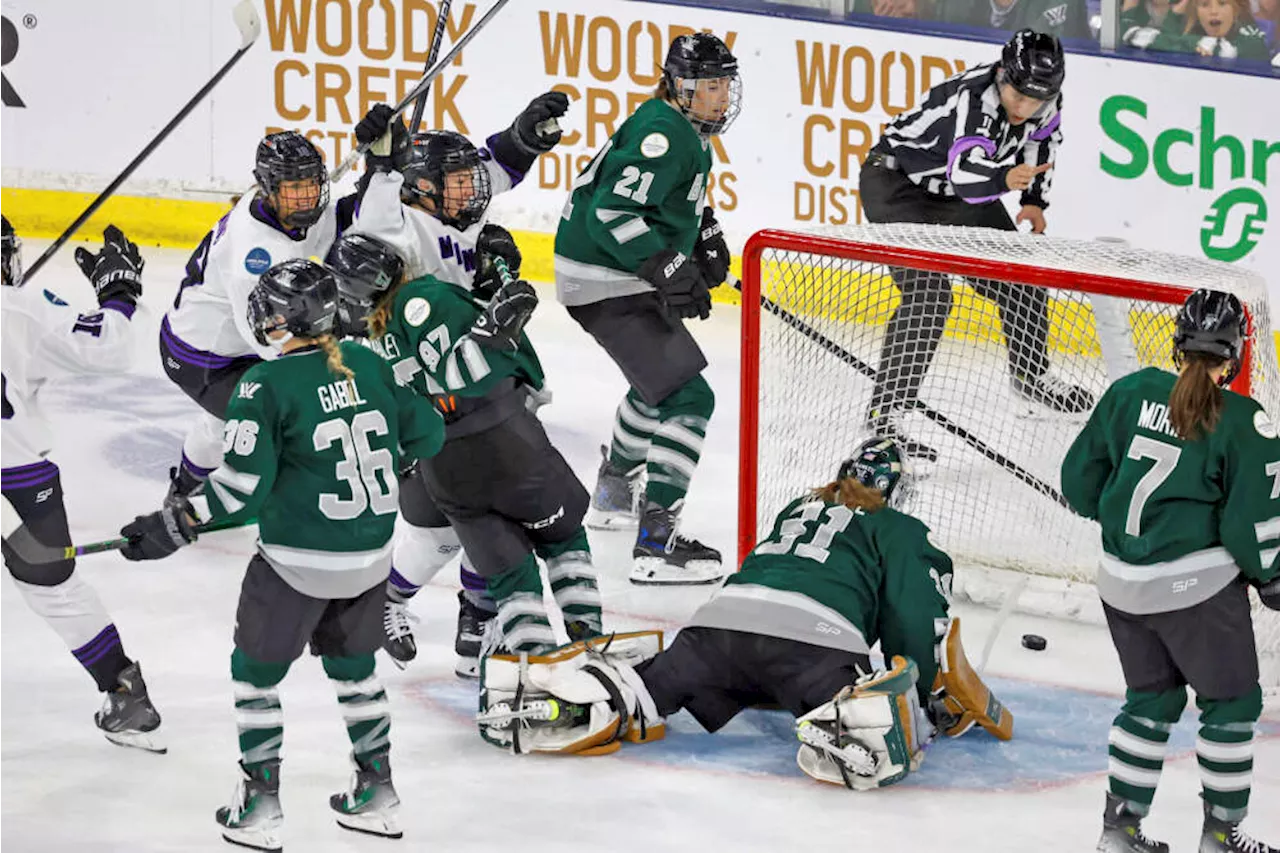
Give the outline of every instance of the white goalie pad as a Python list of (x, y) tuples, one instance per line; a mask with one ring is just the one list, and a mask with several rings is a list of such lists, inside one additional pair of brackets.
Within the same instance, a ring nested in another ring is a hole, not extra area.
[(918, 768), (923, 758), (923, 748), (932, 736), (932, 728), (920, 710), (916, 687), (918, 668), (909, 658), (894, 656), (891, 670), (872, 673), (843, 689), (831, 700), (797, 720), (796, 734), (802, 744), (796, 757), (801, 770), (814, 779), (862, 791), (894, 784)]
[(644, 742), (659, 739), (664, 732), (652, 700), (633, 666), (661, 652), (663, 640), (660, 630), (607, 635), (575, 643), (541, 656), (493, 655), (482, 659), (480, 707), (476, 720), (484, 740), (517, 753), (540, 752), (587, 755), (604, 754), (618, 750), (621, 740)]

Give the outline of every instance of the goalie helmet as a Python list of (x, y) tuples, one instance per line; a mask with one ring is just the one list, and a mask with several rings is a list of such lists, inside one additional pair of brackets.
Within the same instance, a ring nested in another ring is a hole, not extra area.
[(1225, 292), (1199, 288), (1188, 297), (1179, 311), (1175, 322), (1174, 347), (1174, 362), (1180, 367), (1188, 352), (1203, 352), (1226, 360), (1231, 364), (1220, 382), (1224, 385), (1229, 384), (1240, 370), (1243, 345), (1249, 334), (1248, 318), (1240, 301), (1235, 295)]
[[(429, 200), (434, 208), (433, 215), (442, 222), (464, 231), (481, 220), (492, 197), (491, 183), (487, 167), (475, 146), (464, 135), (448, 130), (435, 130), (413, 135), (409, 145), (400, 156), (399, 169), (404, 178), (403, 196), (406, 202), (413, 204), (422, 199)], [(429, 186), (420, 186), (420, 180)]]
[(327, 254), (326, 265), (336, 274), (338, 295), (338, 334), (368, 337), (368, 329), (365, 321), (382, 295), (399, 283), (404, 273), (404, 261), (392, 247), (383, 241), (361, 233), (347, 233), (336, 242)]
[[(248, 300), (248, 319), (258, 342), (266, 346), (279, 346), (291, 337), (314, 338), (333, 333), (337, 311), (338, 293), (337, 279), (333, 272), (314, 261), (296, 258), (279, 263), (263, 273)], [(281, 329), (290, 335), (273, 341), (267, 334)]]
[(899, 510), (909, 502), (913, 491), (910, 467), (902, 451), (894, 440), (882, 437), (874, 437), (863, 442), (853, 456), (840, 465), (837, 475), (837, 481), (852, 477), (866, 486), (879, 491), (889, 506)]
[(319, 150), (307, 139), (297, 131), (284, 131), (265, 136), (258, 146), (255, 159), (254, 177), (260, 190), (270, 203), (276, 215), (285, 227), (305, 229), (319, 221), (329, 201), (328, 174)]
[[(700, 135), (707, 136), (723, 133), (738, 115), (741, 107), (742, 87), (737, 60), (720, 38), (707, 32), (678, 36), (672, 43), (663, 66), (663, 78), (669, 95)], [(696, 110), (695, 99), (699, 89), (698, 82), (707, 80), (727, 80), (724, 91), (709, 92), (704, 88), (702, 97), (715, 114), (708, 115)]]
[(0, 217), (2, 221), (2, 237), (0, 241), (3, 253), (3, 286), (20, 286), (23, 282), (23, 272), (21, 258), (21, 240), (16, 233), (7, 217)]
[(1060, 93), (1065, 74), (1065, 59), (1061, 42), (1054, 36), (1029, 29), (1017, 31), (1003, 49), (1001, 64), (1003, 81), (1008, 83), (1023, 95), (1043, 101), (1051, 100)]

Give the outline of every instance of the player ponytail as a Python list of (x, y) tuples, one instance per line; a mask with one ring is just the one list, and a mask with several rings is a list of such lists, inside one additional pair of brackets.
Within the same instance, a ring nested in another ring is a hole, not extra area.
[(1183, 364), (1169, 400), (1168, 409), (1169, 422), (1179, 437), (1185, 440), (1196, 440), (1205, 434), (1212, 433), (1220, 418), (1223, 408), (1223, 393), (1212, 373), (1224, 365), (1227, 360), (1206, 352), (1192, 351), (1182, 355)]
[(335, 338), (331, 335), (326, 334), (318, 337), (314, 340), (325, 352), (327, 359), (327, 364), (331, 372), (349, 381), (354, 378), (354, 373), (344, 362), (341, 351)]
[(851, 509), (859, 509), (872, 513), (882, 509), (886, 504), (884, 497), (880, 491), (864, 484), (855, 477), (851, 476), (828, 483), (824, 486), (816, 488), (811, 491), (812, 496), (827, 503), (839, 503)]
[(407, 278), (407, 276), (383, 293), (373, 309), (365, 319), (369, 337), (377, 340), (385, 335), (391, 316), (392, 306), (399, 288)]

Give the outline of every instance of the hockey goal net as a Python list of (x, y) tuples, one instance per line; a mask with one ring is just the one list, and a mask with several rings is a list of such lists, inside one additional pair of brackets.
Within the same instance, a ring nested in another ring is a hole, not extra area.
[[(889, 319), (901, 301), (895, 278), (915, 288), (915, 318), (898, 342), (920, 338), (930, 309), (951, 292), (950, 310), (932, 308), (947, 319), (935, 355), (918, 389), (919, 405), (893, 421), (901, 437), (936, 452), (936, 461), (917, 463), (911, 511), (930, 525), (935, 542), (954, 556), (958, 595), (996, 605), (1015, 587), (1020, 610), (1100, 622), (1103, 616), (1092, 586), (1100, 552), (1098, 528), (1069, 510), (1059, 492), (1061, 461), (1089, 413), (1060, 411), (1013, 388), (1006, 330), (1016, 338), (1015, 361), (1038, 349), (1051, 365), (1043, 383), (1065, 392), (1075, 385), (1096, 399), (1117, 376), (1150, 365), (1173, 370), (1171, 340), (1177, 308), (1195, 287), (1233, 291), (1245, 304), (1254, 328), (1234, 390), (1254, 396), (1274, 418), (1280, 417), (1280, 380), (1264, 281), (1232, 265), (1131, 248), (1123, 243), (1080, 241), (983, 229), (903, 224), (861, 226), (801, 233), (762, 230), (749, 239), (744, 253), (739, 522), (739, 559), (767, 532), (776, 512), (804, 489), (829, 481), (835, 468), (872, 430), (867, 423)], [(1253, 608), (1265, 686), (1274, 694), (1280, 682), (1280, 615), (1259, 606)], [(886, 352), (899, 377), (919, 359), (893, 365), (903, 347)], [(1003, 322), (994, 297), (1006, 303)]]

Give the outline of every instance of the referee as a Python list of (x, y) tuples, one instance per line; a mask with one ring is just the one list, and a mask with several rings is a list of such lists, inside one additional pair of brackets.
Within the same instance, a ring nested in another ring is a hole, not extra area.
[[(914, 111), (904, 113), (888, 125), (860, 172), (861, 201), (869, 221), (877, 223), (927, 223), (1017, 230), (1000, 198), (1007, 191), (1021, 192), (1018, 222), (1029, 221), (1034, 232), (1042, 234), (1056, 151), (1061, 143), (1061, 87), (1065, 72), (1064, 50), (1056, 37), (1024, 28), (1005, 45), (1000, 63), (975, 66), (933, 87)], [(894, 267), (891, 275), (901, 294), (901, 303), (892, 316), (884, 338), (868, 416), (868, 428), (876, 434), (896, 439), (909, 455), (933, 461), (938, 455), (933, 448), (900, 435), (900, 416), (913, 407), (940, 340), (953, 301), (948, 276)], [(990, 280), (972, 280), (973, 289), (998, 305), (1005, 338), (1012, 386), (1019, 395), (1059, 412), (1082, 412), (1095, 402), (1090, 392), (1049, 376), (1047, 294), (1044, 289)]]

